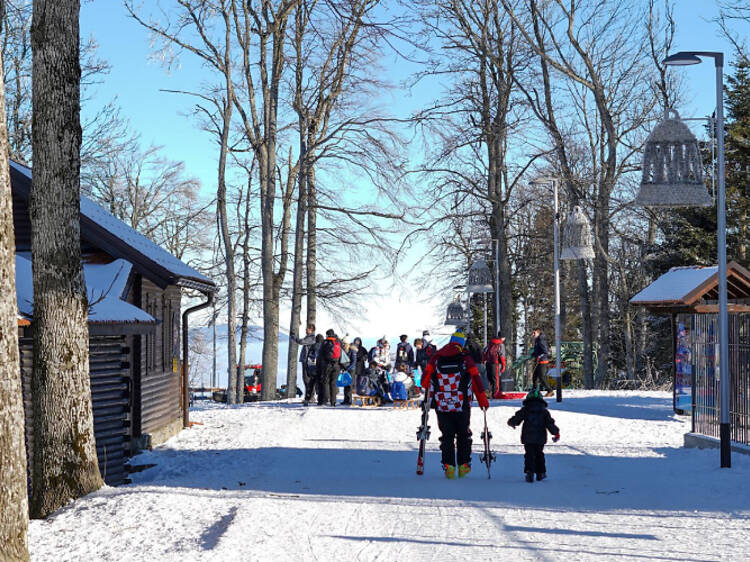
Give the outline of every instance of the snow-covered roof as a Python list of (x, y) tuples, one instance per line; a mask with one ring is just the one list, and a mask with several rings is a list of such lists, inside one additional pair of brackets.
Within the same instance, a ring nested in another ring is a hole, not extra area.
[(687, 267), (676, 267), (669, 270), (633, 297), (629, 302), (636, 304), (683, 301), (690, 293), (717, 274), (718, 266), (703, 267), (699, 266), (689, 266)]
[[(123, 259), (119, 259), (107, 264), (84, 264), (84, 274), (89, 304), (89, 322), (95, 324), (155, 324), (156, 320), (143, 310), (122, 300), (132, 265)], [(31, 256), (27, 253), (16, 253), (16, 289), (19, 314), (26, 318), (33, 318), (33, 289)]]
[[(111, 214), (91, 199), (82, 194), (80, 198), (80, 209), (82, 219), (86, 219), (126, 244), (137, 254), (139, 259), (133, 261), (147, 260), (162, 269), (175, 278), (175, 282), (181, 280), (190, 280), (195, 281), (210, 288), (215, 286), (213, 281), (186, 264), (143, 235), (132, 228)], [(31, 168), (10, 160), (10, 166), (31, 180), (32, 176)], [(124, 256), (130, 260), (130, 256)]]
[[(688, 266), (684, 267), (673, 267), (629, 300), (631, 304), (641, 305), (662, 309), (670, 308), (675, 309), (689, 308), (697, 312), (707, 312), (711, 307), (715, 307), (718, 299), (718, 266)], [(746, 303), (750, 297), (750, 271), (733, 261), (727, 264), (727, 293), (730, 304), (733, 300), (734, 311), (750, 309)]]

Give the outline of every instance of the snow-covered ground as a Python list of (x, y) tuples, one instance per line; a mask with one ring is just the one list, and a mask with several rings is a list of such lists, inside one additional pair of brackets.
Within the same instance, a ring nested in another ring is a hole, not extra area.
[[(438, 433), (434, 417), (424, 477), (415, 476), (417, 410), (302, 407), (300, 403), (247, 404), (231, 408), (210, 404), (199, 406), (190, 416), (200, 423), (153, 451), (137, 456), (134, 463), (157, 465), (132, 476), (134, 484), (101, 490), (66, 507), (47, 520), (31, 522), (30, 545), (33, 560), (135, 561), (250, 560), (590, 560), (613, 559), (656, 560), (746, 560), (750, 541), (750, 456), (734, 454), (732, 469), (719, 469), (719, 451), (686, 449), (680, 445), (690, 422), (671, 413), (671, 396), (665, 393), (601, 392), (572, 391), (561, 404), (550, 401), (552, 413), (561, 429), (562, 440), (546, 447), (549, 480), (531, 484), (523, 482), (520, 432), (504, 424), (520, 402), (495, 402), (487, 415), (497, 456), (490, 480), (475, 454), (473, 472), (464, 480), (446, 481), (439, 466)], [(476, 454), (480, 451), (481, 414), (476, 408), (472, 421)]]

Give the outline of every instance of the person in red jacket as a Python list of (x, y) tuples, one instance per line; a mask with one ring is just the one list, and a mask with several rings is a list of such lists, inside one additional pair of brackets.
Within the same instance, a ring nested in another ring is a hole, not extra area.
[(490, 343), (485, 349), (483, 353), (483, 360), (485, 364), (489, 387), (490, 395), (494, 398), (502, 398), (502, 390), (500, 380), (500, 376), (506, 369), (506, 363), (504, 339), (498, 331), (498, 337), (492, 339)]
[(476, 394), (477, 400), (481, 409), (486, 410), (489, 406), (478, 370), (474, 361), (465, 351), (466, 336), (461, 332), (456, 332), (452, 336), (448, 344), (433, 354), (426, 367), (420, 384), (425, 390), (432, 385), (433, 395), (433, 404), (436, 410), (441, 437), (442, 466), (448, 479), (455, 479), (457, 462), (459, 479), (470, 472), (472, 437), (471, 439), (470, 420), (472, 393)]

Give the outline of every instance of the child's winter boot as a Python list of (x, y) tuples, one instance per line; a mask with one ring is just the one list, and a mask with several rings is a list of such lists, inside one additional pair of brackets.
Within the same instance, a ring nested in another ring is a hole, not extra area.
[(471, 470), (471, 468), (470, 464), (466, 463), (461, 465), (458, 468), (458, 477), (461, 478), (465, 477)]
[(534, 474), (531, 472), (526, 472), (525, 475), (525, 480), (530, 483), (534, 481)]
[(455, 467), (454, 465), (444, 464), (443, 467), (446, 479), (455, 479)]

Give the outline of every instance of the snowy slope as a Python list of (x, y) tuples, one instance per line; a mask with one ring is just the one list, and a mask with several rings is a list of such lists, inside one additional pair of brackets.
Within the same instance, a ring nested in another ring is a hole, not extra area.
[[(70, 505), (46, 521), (31, 522), (30, 537), (32, 560), (431, 560), (727, 560), (745, 560), (750, 537), (750, 457), (734, 454), (732, 470), (720, 469), (718, 450), (682, 449), (682, 435), (689, 427), (688, 420), (672, 415), (669, 393), (594, 392), (572, 391), (561, 404), (549, 403), (563, 440), (547, 447), (549, 480), (531, 485), (522, 480), (522, 449), (517, 431), (504, 424), (518, 405), (494, 401), (488, 415), (498, 457), (490, 481), (475, 456), (474, 470), (465, 480), (445, 481), (440, 470), (435, 419), (423, 477), (415, 476), (417, 410), (300, 407), (299, 402), (255, 404), (230, 407), (207, 404), (192, 412), (192, 419), (203, 423), (183, 432), (158, 449), (135, 457), (135, 463), (157, 465), (133, 476), (133, 485), (104, 489)], [(482, 430), (477, 409), (471, 423), (475, 436)]]

